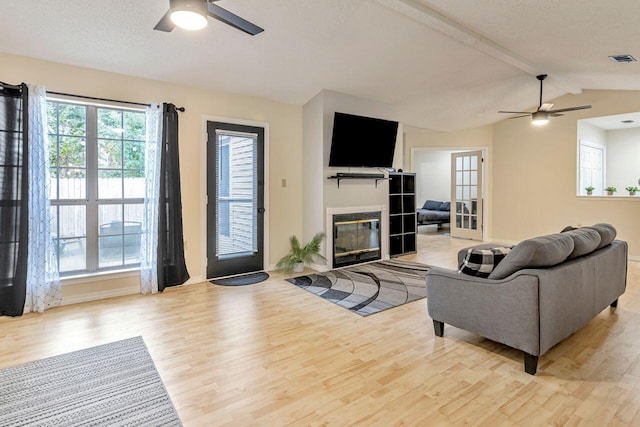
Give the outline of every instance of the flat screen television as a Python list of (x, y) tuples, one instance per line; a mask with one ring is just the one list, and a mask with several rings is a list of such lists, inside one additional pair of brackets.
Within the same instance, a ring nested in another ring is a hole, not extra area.
[(329, 167), (357, 167), (388, 168), (392, 167), (398, 126), (398, 122), (337, 112), (334, 117), (334, 121), (329, 162)]

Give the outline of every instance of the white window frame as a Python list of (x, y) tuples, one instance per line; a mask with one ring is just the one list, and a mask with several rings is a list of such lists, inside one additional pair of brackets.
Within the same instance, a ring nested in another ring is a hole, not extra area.
[[(80, 101), (72, 97), (47, 97), (47, 102), (81, 106), (85, 108), (85, 156), (86, 186), (84, 199), (68, 199), (50, 198), (52, 208), (59, 206), (85, 206), (86, 229), (85, 240), (86, 268), (76, 270), (60, 272), (61, 278), (77, 276), (97, 276), (109, 273), (139, 270), (139, 262), (106, 267), (99, 267), (99, 207), (103, 205), (122, 205), (122, 210), (126, 204), (143, 204), (144, 200), (142, 197), (135, 198), (125, 197), (119, 198), (99, 199), (98, 194), (98, 119), (97, 115), (99, 109), (106, 109), (145, 113), (144, 107), (132, 107), (127, 104), (112, 103), (106, 104), (91, 103)], [(58, 150), (57, 141), (50, 140), (50, 150)], [(59, 248), (56, 252), (56, 261), (59, 262), (60, 256)], [(123, 226), (123, 244), (126, 235)], [(125, 171), (124, 164), (121, 164), (120, 170)], [(126, 220), (123, 211), (122, 221)], [(131, 141), (123, 138), (122, 141)], [(54, 234), (58, 235), (59, 229)], [(145, 141), (135, 140), (141, 143)]]

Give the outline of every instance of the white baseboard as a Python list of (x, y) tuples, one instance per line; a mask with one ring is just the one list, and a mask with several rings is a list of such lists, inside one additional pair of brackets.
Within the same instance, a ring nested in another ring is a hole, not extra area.
[(61, 304), (62, 306), (75, 304), (111, 298), (129, 295), (140, 294), (140, 289), (139, 285), (127, 287), (109, 290), (98, 291), (82, 293), (74, 296), (62, 299)]
[[(135, 295), (140, 293), (140, 288), (139, 284), (130, 286), (114, 289), (80, 293), (80, 294), (65, 298), (61, 301), (61, 306), (69, 305), (105, 299), (130, 295)], [(190, 278), (187, 282), (179, 286), (184, 286), (204, 282), (205, 280), (200, 276)]]

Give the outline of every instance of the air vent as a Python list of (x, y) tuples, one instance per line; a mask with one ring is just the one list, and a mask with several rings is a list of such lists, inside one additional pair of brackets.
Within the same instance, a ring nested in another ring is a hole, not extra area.
[(628, 124), (634, 123), (634, 120), (622, 120), (621, 123)]
[(623, 54), (625, 55), (613, 55), (609, 56), (610, 59), (615, 62), (624, 63), (636, 62), (637, 61), (633, 56), (628, 54)]

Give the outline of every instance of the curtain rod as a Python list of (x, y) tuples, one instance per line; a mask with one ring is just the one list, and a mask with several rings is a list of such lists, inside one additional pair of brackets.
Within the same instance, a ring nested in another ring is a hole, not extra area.
[(21, 85), (13, 85), (0, 81), (0, 87), (3, 88), (7, 88), (16, 90), (22, 88)]
[[(68, 96), (80, 98), (93, 100), (100, 101), (112, 102), (128, 104), (132, 105), (147, 106), (151, 104), (128, 101), (117, 100), (105, 98), (95, 97), (80, 95), (66, 93), (51, 91), (47, 91), (47, 94), (59, 95), (64, 96)], [(176, 110), (183, 112), (185, 111), (185, 107), (176, 107)]]

